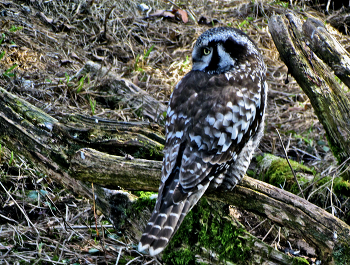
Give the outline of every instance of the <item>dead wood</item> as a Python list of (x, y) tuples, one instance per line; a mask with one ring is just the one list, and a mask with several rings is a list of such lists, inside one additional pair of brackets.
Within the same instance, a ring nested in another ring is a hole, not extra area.
[(324, 25), (318, 20), (313, 18), (309, 18), (303, 25), (303, 32), (306, 38), (305, 42), (317, 56), (323, 60), (327, 65), (329, 65), (334, 72), (334, 74), (338, 76), (340, 80), (350, 88), (350, 54), (346, 51), (344, 47), (340, 45), (338, 41), (328, 32)]
[(146, 92), (126, 79), (120, 78), (118, 74), (113, 72), (110, 68), (104, 67), (97, 63), (90, 61), (88, 61), (84, 66), (74, 77), (79, 78), (88, 74), (96, 80), (103, 80), (101, 79), (109, 80), (108, 85), (108, 90), (100, 91), (100, 96), (108, 98), (115, 97), (117, 98), (115, 99), (130, 106), (135, 110), (140, 110), (142, 116), (150, 121), (154, 121), (159, 122), (165, 119), (163, 114), (166, 110), (166, 106), (151, 96)]
[[(330, 147), (338, 162), (345, 162), (350, 156), (350, 104), (348, 99), (335, 78), (333, 72), (327, 64), (328, 62), (334, 70), (345, 83), (349, 83), (349, 63), (347, 53), (341, 48), (339, 43), (327, 33), (321, 22), (317, 22), (313, 19), (308, 21), (303, 25), (299, 17), (292, 13), (288, 13), (285, 17), (279, 16), (274, 16), (269, 19), (269, 30), (282, 59), (287, 66), (289, 71), (309, 98), (312, 105), (319, 120), (325, 129)], [(322, 61), (316, 54), (325, 59), (326, 63)], [(323, 47), (324, 43), (327, 42), (327, 46)]]
[[(241, 183), (232, 191), (225, 191), (219, 190), (206, 195), (207, 197), (230, 204), (242, 207), (242, 208), (268, 218), (278, 224), (297, 232), (303, 239), (314, 247), (323, 257), (326, 260), (331, 258), (333, 250), (336, 244), (346, 244), (350, 237), (350, 226), (333, 216), (329, 213), (309, 202), (293, 194), (252, 178), (246, 176)], [(99, 184), (107, 183), (113, 187), (121, 186), (126, 189), (133, 190), (144, 190), (157, 191), (160, 178), (161, 161), (135, 160), (126, 160), (122, 157), (110, 156), (91, 149), (81, 149), (72, 157), (71, 164), (71, 173), (74, 178), (86, 181), (93, 181)], [(99, 164), (99, 167), (92, 167), (97, 164)], [(335, 234), (337, 234), (338, 240), (335, 239)], [(95, 176), (93, 180), (91, 176)]]

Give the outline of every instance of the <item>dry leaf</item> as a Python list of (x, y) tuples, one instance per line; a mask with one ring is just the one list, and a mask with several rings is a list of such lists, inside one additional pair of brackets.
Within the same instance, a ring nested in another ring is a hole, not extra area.
[(172, 13), (164, 10), (156, 10), (154, 13), (150, 14), (150, 17), (166, 17), (173, 18), (176, 16)]
[(186, 11), (184, 10), (179, 9), (175, 9), (174, 8), (173, 13), (175, 13), (175, 16), (182, 20), (185, 23), (189, 22), (188, 21), (188, 16)]

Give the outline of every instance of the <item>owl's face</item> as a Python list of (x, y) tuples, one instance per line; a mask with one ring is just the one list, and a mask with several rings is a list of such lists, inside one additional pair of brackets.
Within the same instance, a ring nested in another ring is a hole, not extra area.
[(193, 50), (192, 55), (193, 65), (192, 70), (196, 70), (206, 72), (210, 74), (217, 74), (224, 73), (240, 66), (240, 64), (244, 64), (248, 60), (258, 59), (260, 55), (256, 47), (249, 37), (241, 31), (233, 28), (220, 27), (211, 29), (202, 34), (198, 39)]

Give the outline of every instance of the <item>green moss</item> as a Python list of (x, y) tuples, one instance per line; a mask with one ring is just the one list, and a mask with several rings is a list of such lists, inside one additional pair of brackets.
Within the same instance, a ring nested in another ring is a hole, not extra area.
[(336, 245), (333, 250), (333, 252), (334, 264), (339, 265), (341, 265), (350, 264), (350, 247), (348, 246), (340, 245)]
[[(333, 183), (333, 189), (337, 196), (343, 195), (349, 197), (350, 197), (350, 184), (349, 180), (345, 180), (341, 177), (335, 177)], [(332, 177), (325, 177), (318, 181), (317, 182), (317, 187), (319, 187), (323, 185), (332, 180)], [(330, 182), (329, 185), (330, 187)]]
[(127, 264), (130, 260), (134, 259), (134, 257), (132, 256), (125, 255), (120, 259), (118, 264), (123, 265)]
[(346, 196), (350, 197), (350, 184), (349, 180), (345, 180), (341, 177), (337, 177), (339, 178), (335, 178), (334, 181), (333, 187), (336, 194), (339, 195), (341, 194)]
[(304, 258), (299, 257), (295, 257), (294, 256), (292, 265), (306, 265), (311, 264)]
[(181, 265), (192, 264), (198, 264), (198, 262), (196, 262), (195, 253), (188, 249), (181, 249), (179, 250), (178, 250), (170, 252), (165, 256), (163, 256), (163, 260), (165, 263), (166, 264), (177, 264)]
[(150, 156), (153, 157), (151, 156), (163, 157), (163, 153), (162, 152), (164, 148), (164, 145), (159, 145), (161, 144), (157, 145), (153, 148), (150, 148), (149, 151)]
[(154, 145), (154, 143), (152, 144), (148, 141), (143, 141), (139, 140), (140, 144), (144, 147), (139, 147), (136, 152), (132, 153), (135, 158), (140, 158), (157, 160), (161, 160), (163, 157), (163, 153), (164, 145), (160, 144), (158, 144)]
[(249, 168), (246, 173), (248, 176), (254, 178), (255, 177), (255, 173), (257, 173), (253, 170), (249, 170)]
[[(226, 261), (233, 261), (237, 264), (245, 264), (250, 254), (250, 244), (244, 236), (246, 232), (243, 228), (239, 227), (230, 220), (222, 218), (218, 215), (217, 206), (214, 210), (205, 199), (201, 199), (200, 201), (185, 218), (182, 224), (177, 232), (170, 242), (168, 247), (165, 250), (162, 258), (165, 264), (199, 264), (194, 255), (198, 253), (201, 257), (206, 258), (211, 262)], [(215, 253), (216, 257), (214, 260), (210, 253), (211, 251)]]
[[(262, 169), (264, 173), (260, 175), (261, 180), (278, 187), (284, 186), (284, 189), (294, 193), (300, 193), (297, 185), (295, 182), (293, 174), (286, 159), (280, 158), (270, 154), (266, 154), (263, 158), (259, 160), (259, 164)], [(297, 176), (300, 185), (308, 182), (308, 180), (300, 175), (300, 172), (311, 174), (315, 174), (311, 169), (304, 165), (302, 165), (294, 161), (289, 160), (293, 169)]]
[(141, 212), (145, 207), (149, 208), (151, 212), (152, 212), (155, 205), (156, 199), (157, 198), (153, 198), (153, 195), (157, 193), (151, 192), (137, 191), (132, 193), (139, 197), (138, 199), (134, 201), (130, 210), (134, 213), (136, 212), (137, 213)]
[(264, 158), (264, 156), (260, 155), (259, 155), (257, 157), (256, 155), (256, 160), (259, 164)]
[(333, 178), (330, 177), (325, 177), (321, 179), (322, 180), (317, 181), (317, 186), (321, 186), (328, 182)]

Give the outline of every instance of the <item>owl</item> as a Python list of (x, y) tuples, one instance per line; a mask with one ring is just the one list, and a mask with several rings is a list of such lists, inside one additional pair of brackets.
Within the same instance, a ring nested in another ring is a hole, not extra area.
[(267, 95), (266, 68), (263, 59), (256, 46), (250, 38), (240, 30), (226, 27), (220, 27), (207, 30), (196, 41), (192, 54), (192, 69), (176, 86), (170, 98), (165, 126), (166, 138), (159, 191), (157, 201), (151, 217), (139, 242), (139, 251), (149, 249), (150, 255), (154, 256), (163, 251), (181, 224), (186, 215), (198, 201), (206, 190), (220, 187), (224, 190), (231, 190), (243, 177), (250, 163), (254, 150), (258, 145), (263, 133), (264, 123), (264, 113)]

